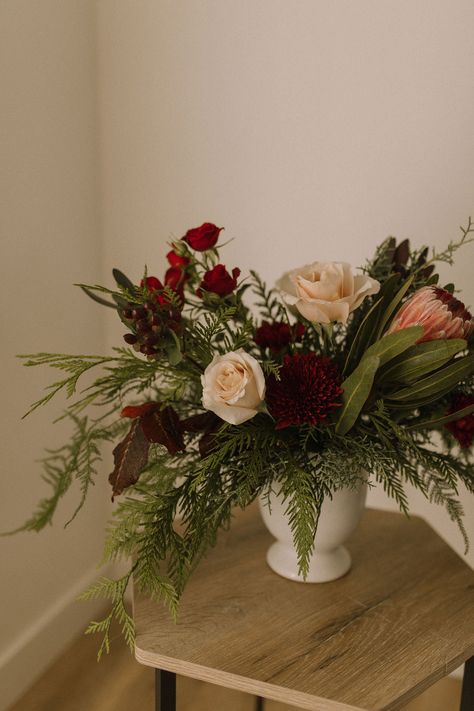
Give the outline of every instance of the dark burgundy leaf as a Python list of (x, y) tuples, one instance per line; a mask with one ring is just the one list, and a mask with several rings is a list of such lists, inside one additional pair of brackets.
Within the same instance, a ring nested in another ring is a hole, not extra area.
[(199, 432), (208, 431), (214, 428), (215, 425), (221, 423), (221, 420), (213, 412), (207, 411), (207, 412), (198, 414), (187, 418), (180, 423), (183, 431), (195, 433)]
[(184, 451), (183, 430), (178, 415), (171, 406), (167, 406), (160, 411), (149, 412), (140, 417), (140, 421), (143, 432), (149, 442), (159, 443), (166, 447), (168, 451), (171, 455), (175, 455), (179, 451)]
[(405, 239), (399, 244), (395, 250), (393, 257), (393, 262), (396, 267), (405, 266), (407, 264), (410, 252), (409, 240)]
[(140, 420), (134, 420), (128, 433), (124, 440), (117, 445), (113, 451), (114, 461), (114, 470), (108, 477), (113, 489), (113, 497), (122, 493), (124, 489), (134, 484), (138, 481), (140, 474), (145, 467), (148, 461), (149, 443), (140, 425)]

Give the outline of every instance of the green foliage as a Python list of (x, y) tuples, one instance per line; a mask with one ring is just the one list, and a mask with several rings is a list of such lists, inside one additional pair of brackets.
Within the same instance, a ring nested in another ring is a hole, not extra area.
[[(471, 220), (459, 239), (428, 260), (426, 247), (411, 252), (407, 240), (398, 245), (393, 237), (384, 242), (365, 271), (383, 283), (379, 293), (366, 299), (345, 324), (320, 325), (301, 320), (306, 329), (303, 338), (280, 353), (264, 357), (254, 343), (257, 322), (241, 299), (250, 286), (256, 295), (260, 319), (291, 324), (276, 289), (271, 289), (252, 271), (251, 280), (223, 298), (210, 292), (195, 296), (204, 272), (220, 261), (217, 250), (196, 254), (181, 244), (187, 259), (186, 306), (182, 309), (181, 296), (168, 287), (162, 291), (165, 318), (168, 310), (179, 312), (154, 353), (146, 357), (133, 348), (115, 348), (111, 357), (38, 353), (24, 358), (27, 366), (45, 365), (64, 372), (65, 377), (52, 384), (30, 412), (62, 392), (72, 399), (64, 414), (74, 425), (69, 442), (43, 459), (43, 477), (52, 489), (31, 518), (19, 530), (40, 530), (52, 521), (60, 500), (76, 482), (80, 499), (71, 521), (84, 503), (98, 473), (103, 443), (119, 444), (131, 422), (117, 416), (124, 405), (153, 402), (169, 409), (185, 450), (172, 456), (134, 420), (134, 429), (143, 437), (143, 460), (135, 458), (134, 484), (127, 487), (116, 504), (106, 535), (103, 561), (134, 560), (129, 572), (117, 580), (102, 578), (83, 594), (83, 599), (102, 598), (110, 601), (110, 612), (101, 620), (92, 622), (87, 631), (103, 635), (98, 657), (109, 650), (112, 624), (118, 623), (129, 645), (133, 646), (133, 623), (123, 600), (132, 575), (135, 589), (162, 603), (176, 619), (180, 597), (196, 565), (217, 540), (220, 530), (230, 527), (236, 507), (243, 508), (278, 486), (284, 496), (301, 574), (306, 577), (323, 500), (342, 488), (378, 482), (408, 514), (407, 484), (414, 486), (429, 500), (445, 507), (466, 538), (458, 495), (460, 481), (474, 494), (474, 473), (468, 455), (460, 457), (446, 437), (441, 448), (434, 448), (430, 435), (451, 421), (474, 413), (474, 405), (448, 415), (451, 393), (474, 395), (474, 356), (471, 345), (462, 339), (415, 344), (421, 334), (421, 326), (384, 335), (402, 302), (416, 289), (437, 279), (429, 268), (437, 261), (451, 263), (457, 248), (474, 240)], [(253, 418), (236, 427), (203, 413), (201, 375), (216, 355), (240, 349), (256, 354), (266, 376), (279, 379), (284, 352), (311, 352), (332, 358), (344, 373), (342, 403), (327, 420), (315, 427), (307, 425), (279, 430), (265, 407)], [(120, 317), (130, 305), (145, 305), (151, 290), (134, 284), (121, 271), (113, 270), (118, 290), (81, 286), (93, 299), (116, 309)], [(99, 370), (92, 382), (79, 392), (79, 380), (95, 368)], [(94, 419), (81, 413), (92, 405), (99, 414)], [(105, 292), (114, 302), (100, 298)]]
[(343, 403), (336, 427), (336, 432), (342, 435), (346, 434), (354, 425), (371, 392), (376, 372), (380, 364), (380, 360), (378, 356), (373, 355), (364, 358), (356, 369), (342, 384), (343, 392)]
[(440, 398), (451, 391), (458, 383), (467, 378), (474, 373), (474, 353), (473, 354), (460, 358), (413, 384), (387, 396), (387, 400), (398, 403), (411, 404), (415, 407), (432, 401)]
[(86, 600), (99, 599), (109, 599), (111, 603), (111, 609), (108, 615), (98, 621), (92, 621), (86, 630), (85, 634), (90, 634), (97, 633), (103, 635), (97, 657), (99, 661), (104, 652), (108, 654), (110, 651), (110, 633), (112, 625), (115, 621), (119, 624), (122, 634), (130, 650), (133, 651), (135, 634), (133, 619), (126, 609), (124, 599), (125, 592), (128, 586), (133, 569), (124, 576), (117, 580), (112, 580), (108, 578), (101, 578), (82, 593), (79, 599)]
[(421, 378), (435, 371), (450, 361), (453, 357), (466, 348), (467, 344), (465, 340), (462, 339), (442, 340), (424, 342), (414, 346), (404, 353), (403, 358), (397, 360), (383, 373), (383, 381), (404, 384), (409, 384), (416, 383)]

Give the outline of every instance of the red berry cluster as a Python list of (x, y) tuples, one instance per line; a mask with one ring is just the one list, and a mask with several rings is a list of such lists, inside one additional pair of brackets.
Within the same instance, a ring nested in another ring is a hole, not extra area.
[(142, 281), (141, 287), (146, 286), (149, 298), (142, 304), (129, 304), (129, 308), (121, 309), (121, 315), (132, 332), (124, 335), (124, 341), (146, 356), (157, 356), (163, 348), (163, 342), (169, 330), (176, 332), (180, 330), (181, 315), (180, 310), (171, 303), (161, 282), (155, 277), (147, 277), (145, 285)]

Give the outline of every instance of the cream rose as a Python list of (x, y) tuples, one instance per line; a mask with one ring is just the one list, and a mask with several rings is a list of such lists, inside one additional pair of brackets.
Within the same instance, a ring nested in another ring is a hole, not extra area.
[(201, 377), (203, 388), (202, 404), (205, 408), (213, 412), (225, 421), (235, 425), (240, 424), (256, 415), (258, 407), (265, 397), (265, 381), (263, 371), (257, 360), (242, 349), (239, 350), (222, 355), (216, 355), (213, 360), (207, 367)]
[(298, 310), (303, 317), (314, 323), (329, 323), (335, 321), (346, 323), (350, 313), (358, 307), (366, 296), (377, 293), (380, 288), (380, 283), (367, 275), (354, 275), (352, 268), (347, 262), (333, 262), (325, 263), (316, 262), (284, 274), (277, 284), (283, 299), (287, 305)]

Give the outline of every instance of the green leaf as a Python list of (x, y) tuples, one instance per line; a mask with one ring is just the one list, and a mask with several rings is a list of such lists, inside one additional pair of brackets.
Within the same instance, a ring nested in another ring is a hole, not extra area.
[(419, 338), (423, 335), (423, 326), (413, 326), (385, 336), (370, 346), (364, 355), (363, 360), (367, 357), (378, 356), (380, 360), (380, 366), (382, 366), (394, 358), (398, 356), (414, 345)]
[(474, 412), (474, 403), (462, 409), (442, 417), (433, 418), (429, 420), (422, 421), (406, 428), (409, 430), (426, 429), (433, 429), (465, 417)]
[(407, 279), (390, 302), (387, 308), (385, 309), (378, 328), (378, 337), (382, 334), (385, 327), (394, 313), (400, 303), (412, 284), (414, 278), (414, 274)]
[(135, 286), (125, 274), (118, 269), (114, 268), (112, 271), (115, 280), (118, 285), (127, 291), (133, 294), (137, 288)]
[(382, 287), (380, 292), (379, 297), (367, 313), (361, 323), (352, 342), (346, 361), (344, 369), (344, 374), (350, 371), (351, 367), (359, 362), (363, 354), (372, 343), (377, 340), (376, 335), (377, 329), (385, 309), (392, 300), (394, 291), (398, 284), (399, 278), (399, 274), (392, 274), (386, 281)]
[(364, 358), (356, 369), (342, 384), (343, 392), (343, 406), (336, 427), (336, 432), (344, 436), (352, 427), (356, 421), (371, 391), (376, 371), (380, 364), (380, 360), (378, 356), (370, 356)]
[(175, 332), (169, 329), (169, 334), (172, 338), (166, 342), (165, 349), (171, 366), (175, 366), (182, 360), (182, 356), (180, 342)]
[(116, 309), (116, 305), (112, 302), (110, 302), (96, 295), (95, 293), (85, 286), (80, 286), (80, 287), (87, 295), (90, 298), (100, 304), (103, 305)]
[(449, 340), (438, 340), (425, 342), (414, 346), (405, 353), (402, 359), (395, 363), (383, 373), (383, 378), (384, 382), (398, 382), (404, 384), (410, 384), (417, 381), (422, 377), (442, 367), (458, 353), (465, 349), (467, 345), (466, 341), (462, 339), (451, 339)]
[(456, 361), (414, 384), (388, 396), (388, 400), (399, 402), (412, 402), (416, 403), (421, 402), (426, 403), (431, 399), (435, 399), (447, 393), (457, 384), (474, 373), (474, 354), (470, 355), (456, 360)]

